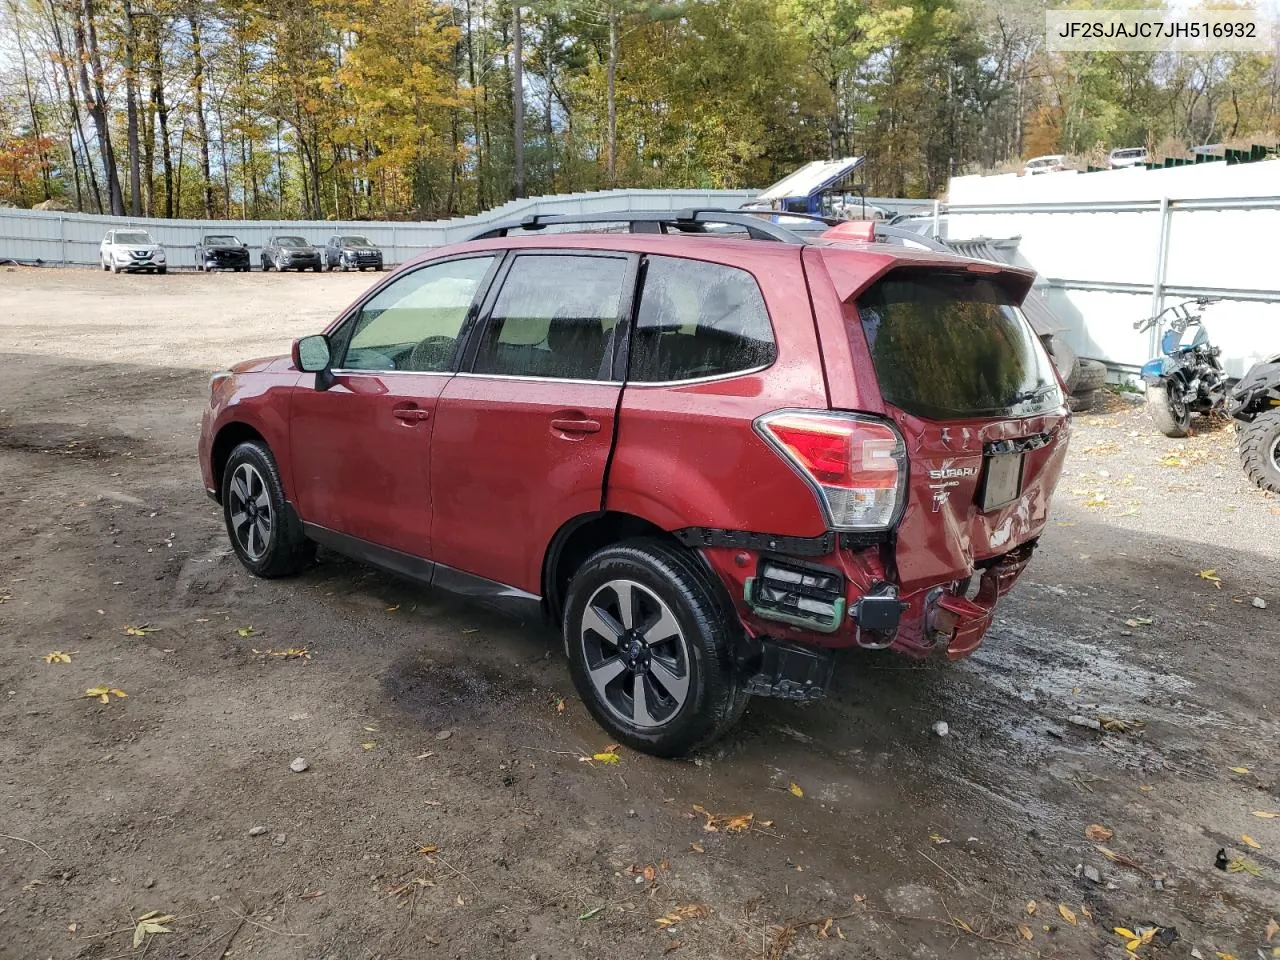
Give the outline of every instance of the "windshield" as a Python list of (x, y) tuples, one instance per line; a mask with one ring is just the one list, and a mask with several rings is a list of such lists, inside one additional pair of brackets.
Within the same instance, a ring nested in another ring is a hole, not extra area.
[(1027, 416), (1056, 409), (1062, 402), (1055, 374), (1045, 351), (1011, 297), (989, 278), (966, 275), (897, 271), (858, 299), (857, 308), (885, 401), (920, 417), (943, 420), (1000, 416)]
[(359, 235), (348, 235), (341, 238), (344, 245), (355, 247), (371, 247), (375, 245), (366, 237)]
[(215, 235), (211, 236), (206, 236), (203, 241), (205, 246), (237, 246), (241, 244), (237, 237), (230, 235)]
[(278, 237), (276, 241), (277, 245), (282, 247), (297, 248), (305, 247), (310, 245), (303, 238), (294, 236), (286, 236), (282, 237)]
[(144, 231), (116, 231), (114, 238), (114, 242), (120, 244), (151, 244), (154, 242), (148, 233)]

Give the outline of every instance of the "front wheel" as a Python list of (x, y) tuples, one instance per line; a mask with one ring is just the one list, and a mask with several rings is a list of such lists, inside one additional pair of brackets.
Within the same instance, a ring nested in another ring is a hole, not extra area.
[(243, 565), (257, 577), (272, 578), (295, 574), (309, 565), (314, 555), (314, 545), (306, 538), (296, 517), (287, 503), (274, 459), (266, 445), (250, 441), (239, 444), (231, 453), (223, 470), (222, 499), (225, 523), (233, 549)]
[(1190, 433), (1190, 411), (1186, 404), (1173, 396), (1174, 389), (1166, 380), (1148, 385), (1146, 396), (1147, 408), (1157, 429), (1167, 437), (1174, 438), (1185, 438)]
[(679, 757), (725, 733), (740, 717), (748, 700), (735, 673), (730, 654), (739, 632), (738, 620), (727, 602), (719, 598), (712, 576), (681, 548), (656, 540), (640, 539), (605, 548), (590, 556), (571, 579), (562, 627), (573, 681), (587, 708), (610, 736), (634, 749), (662, 757)]
[(318, 263), (313, 266), (313, 272), (321, 272), (322, 268), (321, 264)]
[(1239, 425), (1239, 452), (1246, 475), (1262, 489), (1280, 493), (1280, 409), (1260, 414), (1250, 423)]
[(156, 270), (159, 275), (167, 275), (167, 267), (161, 267)]

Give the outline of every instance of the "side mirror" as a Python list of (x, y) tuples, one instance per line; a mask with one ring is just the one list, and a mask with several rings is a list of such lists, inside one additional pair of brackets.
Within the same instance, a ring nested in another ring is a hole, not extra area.
[(313, 335), (294, 341), (292, 348), (292, 359), (295, 366), (302, 371), (316, 374), (316, 390), (326, 390), (333, 385), (335, 381), (331, 370), (331, 357), (328, 339), (323, 335)]

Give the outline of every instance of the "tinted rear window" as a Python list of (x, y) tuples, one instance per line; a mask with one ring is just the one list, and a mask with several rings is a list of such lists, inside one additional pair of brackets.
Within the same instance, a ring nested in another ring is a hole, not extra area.
[(956, 419), (1001, 416), (1026, 416), (1054, 409), (1062, 403), (1056, 378), (1042, 345), (1009, 295), (990, 279), (963, 275), (898, 273), (878, 283), (858, 300), (857, 309), (885, 401), (913, 414), (930, 419)]

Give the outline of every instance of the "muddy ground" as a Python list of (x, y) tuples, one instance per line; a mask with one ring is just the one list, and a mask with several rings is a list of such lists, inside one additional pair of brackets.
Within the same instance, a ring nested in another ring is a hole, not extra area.
[[(0, 270), (0, 814), (0, 958), (362, 958), (1124, 957), (1116, 927), (1165, 927), (1139, 956), (1271, 957), (1267, 921), (1280, 917), (1280, 821), (1253, 815), (1280, 811), (1279, 503), (1246, 484), (1235, 462), (1230, 429), (1167, 442), (1133, 404), (1078, 417), (1069, 465), (1043, 545), (976, 657), (956, 665), (865, 654), (842, 658), (833, 696), (814, 707), (755, 700), (737, 731), (691, 762), (659, 761), (623, 750), (618, 766), (580, 760), (608, 745), (574, 694), (556, 638), (332, 556), (295, 581), (254, 581), (231, 557), (217, 508), (202, 493), (194, 449), (208, 373), (233, 360), (283, 349), (291, 336), (315, 330), (373, 279), (357, 275), (116, 277), (90, 272)], [(695, 804), (714, 814), (755, 814), (750, 830), (708, 832)], [(135, 923), (151, 910), (173, 917), (138, 948), (131, 949)], [(1069, 723), (1069, 716), (1125, 720), (1129, 728), (1097, 731)], [(105, 704), (78, 695), (101, 684), (128, 693)], [(1085, 837), (1091, 823), (1114, 832), (1103, 844)], [(71, 653), (68, 665), (43, 662), (53, 650)]]

